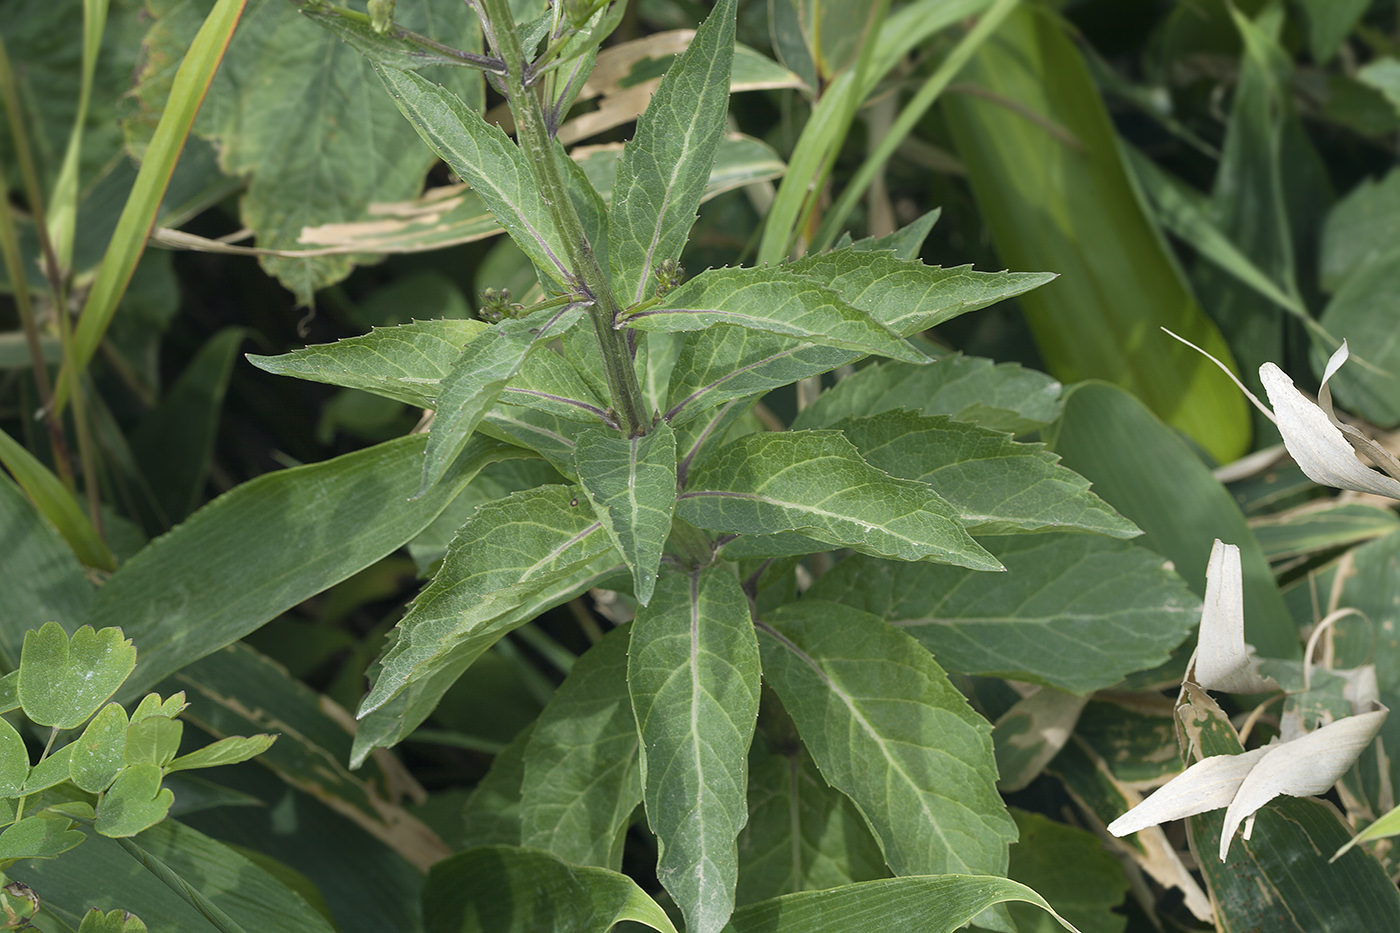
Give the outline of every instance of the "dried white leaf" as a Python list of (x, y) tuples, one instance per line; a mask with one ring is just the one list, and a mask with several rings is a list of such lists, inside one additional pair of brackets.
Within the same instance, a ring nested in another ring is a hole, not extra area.
[(1267, 746), (1235, 755), (1224, 755), (1205, 758), (1185, 770), (1137, 806), (1108, 825), (1109, 832), (1120, 837), (1154, 825), (1228, 806), (1252, 769), (1271, 749)]
[(1243, 583), (1239, 548), (1215, 539), (1206, 573), (1206, 589), (1197, 646), (1193, 664), (1194, 676), (1188, 670), (1188, 677), (1206, 689), (1237, 693), (1256, 693), (1277, 689), (1277, 684), (1257, 672), (1257, 661), (1251, 655), (1252, 649), (1244, 641)]
[(1219, 853), (1220, 861), (1225, 860), (1232, 837), (1240, 824), (1275, 797), (1281, 795), (1301, 797), (1324, 793), (1331, 788), (1352, 765), (1380, 729), (1388, 711), (1381, 710), (1340, 719), (1294, 740), (1256, 750), (1265, 753), (1243, 778), (1226, 811)]

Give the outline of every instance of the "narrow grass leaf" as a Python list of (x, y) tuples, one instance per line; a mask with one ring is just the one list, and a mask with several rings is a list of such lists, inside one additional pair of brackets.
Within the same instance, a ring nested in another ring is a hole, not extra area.
[(117, 565), (109, 549), (95, 531), (88, 517), (74, 497), (48, 468), (5, 432), (0, 430), (0, 461), (13, 475), (38, 510), (59, 532), (77, 557), (86, 565), (104, 570), (114, 570)]
[(628, 660), (628, 681), (641, 747), (641, 775), (648, 821), (658, 840), (658, 878), (680, 907), (689, 933), (719, 933), (733, 912), (738, 868), (737, 837), (747, 818), (748, 753), (758, 713), (760, 669), (758, 648), (745, 594), (728, 568), (718, 567), (685, 572), (669, 569), (660, 577), (652, 605), (639, 612), (633, 624)]

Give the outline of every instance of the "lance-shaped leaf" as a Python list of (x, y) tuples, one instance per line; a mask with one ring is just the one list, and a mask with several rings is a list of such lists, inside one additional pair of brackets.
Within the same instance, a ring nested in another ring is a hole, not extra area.
[(464, 639), (525, 603), (531, 595), (610, 551), (611, 545), (588, 503), (577, 488), (553, 485), (525, 491), (479, 508), (450, 545), (444, 564), (432, 583), (414, 601), (394, 630), (393, 643), (381, 660), (379, 673), (357, 716), (362, 719), (417, 680), (430, 674)]
[(1156, 553), (1133, 544), (1097, 536), (1049, 534), (988, 539), (989, 548), (1007, 568), (1007, 574), (992, 576), (929, 563), (899, 563), (852, 556), (816, 581), (807, 595), (843, 603), (876, 615), (917, 639), (951, 671), (1010, 677), (1082, 694), (1110, 686), (1129, 673), (1163, 663), (1199, 620), (1199, 601)]
[(191, 753), (174, 758), (164, 767), (167, 773), (178, 771), (216, 767), (239, 763), (256, 757), (272, 746), (277, 737), (268, 734), (249, 736), (231, 736), (218, 740)]
[(636, 135), (626, 146), (617, 171), (609, 217), (609, 235), (612, 282), (621, 303), (631, 306), (645, 299), (653, 270), (666, 259), (679, 260), (715, 160), (727, 109), (735, 36), (736, 0), (721, 0), (698, 30), (687, 49), (670, 68), (637, 123)]
[(609, 537), (632, 571), (635, 594), (642, 606), (649, 604), (676, 502), (676, 454), (675, 435), (669, 424), (661, 422), (647, 435), (631, 439), (605, 427), (590, 428), (577, 439), (574, 456), (579, 481)]
[(638, 754), (638, 736), (627, 683), (627, 657), (630, 631), (619, 627), (579, 658), (534, 725), (524, 756), (524, 773), (520, 788), (521, 844), (546, 849), (569, 863), (617, 869), (621, 861), (621, 842), (632, 813), (642, 799)]
[(957, 518), (954, 509), (927, 484), (894, 478), (866, 463), (848, 440), (835, 430), (746, 435), (725, 446), (692, 477), (677, 504), (677, 515), (699, 527), (717, 531), (759, 535), (792, 530), (840, 547), (849, 547), (866, 554), (909, 560), (936, 560), (980, 570), (1000, 570), (1002, 565), (972, 540)]
[(422, 481), (415, 498), (424, 496), (444, 475), (466, 445), (472, 433), (505, 388), (507, 381), (520, 370), (528, 354), (539, 344), (555, 338), (578, 322), (584, 311), (584, 304), (574, 303), (560, 308), (546, 308), (520, 318), (503, 321), (467, 344), (448, 375), (443, 378), (437, 390), (436, 404), (437, 414), (430, 432), (424, 459)]
[(524, 155), (497, 125), (490, 124), (449, 90), (417, 74), (376, 66), (378, 73), (402, 113), (408, 118), (425, 142), (481, 197), (498, 221), (547, 279), (562, 283), (569, 278), (565, 250)]
[(508, 846), (479, 846), (465, 850), (433, 866), (423, 891), (423, 914), (428, 930), (462, 933), (573, 933), (577, 931), (608, 931), (620, 922), (630, 920), (664, 933), (676, 933), (665, 912), (627, 876), (601, 868), (570, 865), (544, 851)]
[(648, 822), (658, 838), (657, 876), (684, 913), (687, 933), (719, 933), (733, 911), (738, 867), (737, 837), (746, 820), (747, 759), (758, 712), (760, 668), (759, 653), (747, 599), (732, 573), (723, 566), (685, 572), (668, 569), (659, 579), (653, 601), (634, 620), (628, 662), (628, 682), (640, 741), (642, 782)]
[(281, 375), (362, 390), (416, 406), (430, 407), (437, 394), (437, 382), (450, 373), (464, 346), (489, 328), (481, 321), (458, 319), (437, 319), (374, 329), (366, 335), (344, 339), (331, 344), (310, 346), (277, 356), (247, 355), (248, 360), (260, 369)]
[(624, 317), (622, 323), (646, 330), (673, 332), (696, 331), (719, 323), (788, 336), (807, 338), (825, 345), (917, 363), (925, 362), (927, 358), (866, 312), (850, 305), (836, 292), (816, 283), (816, 279), (788, 274), (784, 268), (772, 269), (721, 268), (707, 270), (661, 298), (657, 304)]
[(125, 639), (120, 628), (110, 627), (97, 631), (85, 624), (74, 633), (72, 640), (57, 622), (50, 621), (38, 629), (27, 632), (24, 639), (17, 687), (19, 700), (27, 717), (35, 723), (60, 729), (75, 728), (84, 722), (117, 691), (135, 667), (137, 652), (131, 640)]
[(975, 272), (970, 265), (948, 269), (898, 258), (893, 252), (863, 250), (852, 247), (806, 257), (779, 268), (823, 284), (850, 304), (866, 312), (891, 331), (907, 337), (968, 312), (974, 311), (1034, 289), (1055, 279), (1055, 273)]
[(944, 417), (926, 418), (909, 411), (891, 411), (869, 417), (843, 420), (833, 425), (855, 445), (866, 462), (892, 475), (929, 484), (952, 504), (970, 533), (990, 535), (1024, 532), (1081, 530), (1125, 539), (1141, 532), (1090, 490), (1088, 481), (1059, 464), (1059, 457), (1038, 444), (1018, 444), (1007, 435)]
[(1258, 693), (1274, 689), (1278, 686), (1258, 672), (1258, 661), (1252, 657), (1252, 650), (1244, 641), (1243, 580), (1239, 548), (1215, 539), (1206, 573), (1206, 589), (1196, 652), (1187, 677), (1206, 689), (1240, 693)]
[(959, 873), (1004, 875), (1016, 830), (997, 791), (991, 725), (973, 711), (926, 649), (872, 615), (832, 603), (808, 599), (782, 607), (758, 625), (765, 681), (774, 688), (826, 781), (853, 799), (881, 845), (887, 865), (898, 875)]

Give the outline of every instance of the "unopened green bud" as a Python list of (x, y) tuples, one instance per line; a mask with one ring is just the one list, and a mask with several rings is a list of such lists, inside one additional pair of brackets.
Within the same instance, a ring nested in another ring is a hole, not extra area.
[(656, 297), (662, 297), (681, 284), (684, 279), (685, 271), (675, 259), (666, 259), (652, 272), (657, 280)]
[(392, 25), (395, 0), (368, 0), (367, 10), (371, 20), (371, 25), (375, 32), (382, 34), (388, 32)]

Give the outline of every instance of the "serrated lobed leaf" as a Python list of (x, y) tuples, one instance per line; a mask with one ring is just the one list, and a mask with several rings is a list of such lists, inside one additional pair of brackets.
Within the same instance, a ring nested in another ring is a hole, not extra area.
[(652, 604), (639, 612), (633, 624), (627, 674), (640, 743), (641, 775), (648, 821), (658, 840), (658, 878), (682, 910), (687, 933), (719, 933), (733, 910), (738, 867), (736, 839), (747, 818), (747, 759), (758, 712), (760, 670), (758, 649), (746, 597), (730, 570), (722, 566), (685, 572), (668, 568), (660, 577)]
[(93, 719), (73, 745), (70, 761), (70, 778), (76, 786), (91, 793), (100, 793), (106, 789), (125, 765), (124, 751), (128, 726), (127, 714), (119, 703), (108, 703)]
[(133, 836), (164, 819), (174, 801), (174, 792), (161, 786), (162, 772), (158, 764), (131, 764), (119, 774), (97, 805), (94, 828), (102, 835), (114, 838)]
[(119, 689), (135, 667), (137, 650), (119, 627), (108, 627), (96, 632), (90, 625), (80, 626), (71, 639), (57, 622), (51, 621), (25, 634), (17, 686), (19, 699), (27, 717), (37, 724), (63, 729), (75, 728), (84, 722)]
[(697, 331), (718, 323), (816, 341), (820, 344), (917, 363), (926, 362), (926, 358), (875, 319), (871, 313), (848, 304), (838, 292), (819, 284), (815, 277), (792, 275), (783, 267), (776, 269), (723, 268), (706, 270), (661, 298), (657, 304), (622, 318), (622, 323), (645, 330), (673, 332)]
[(577, 323), (584, 313), (584, 304), (575, 303), (559, 308), (545, 308), (519, 318), (502, 321), (466, 345), (450, 372), (441, 381), (435, 403), (437, 414), (430, 432), (424, 458), (422, 480), (415, 498), (425, 495), (446, 473), (468, 442), (472, 433), (505, 388), (509, 379), (519, 372), (527, 356), (535, 347), (556, 337)]
[(871, 251), (849, 247), (800, 259), (779, 268), (821, 282), (850, 304), (865, 311), (886, 328), (902, 336), (910, 336), (968, 312), (974, 311), (1034, 289), (1056, 278), (1054, 273), (975, 272), (970, 265), (947, 269), (897, 257), (893, 251)]
[(857, 557), (843, 561), (816, 582), (808, 595), (846, 604), (878, 616), (917, 639), (949, 670), (1006, 677), (1048, 685), (1079, 694), (1111, 686), (1130, 672), (1150, 668), (1164, 661), (1199, 620), (1200, 602), (1157, 554), (1137, 545), (1097, 536), (1048, 534), (990, 539), (987, 546), (1006, 566), (1008, 573), (992, 577), (932, 564), (900, 564)]
[(676, 447), (674, 431), (662, 421), (647, 435), (631, 439), (605, 427), (590, 428), (577, 438), (574, 456), (579, 481), (609, 537), (632, 571), (636, 597), (644, 607), (650, 600), (661, 561), (663, 548), (670, 531), (676, 500)]
[(612, 546), (581, 490), (569, 486), (541, 486), (480, 507), (458, 532), (435, 579), (413, 602), (394, 630), (393, 642), (379, 663), (380, 671), (358, 714), (361, 719), (437, 668), (461, 641), (513, 610), (535, 593), (612, 550)]
[(41, 812), (12, 823), (0, 833), (0, 860), (27, 859), (51, 859), (81, 843), (85, 838), (83, 833), (72, 829), (72, 822), (59, 814)]
[(678, 497), (677, 515), (696, 526), (714, 531), (760, 535), (793, 530), (840, 547), (849, 547), (866, 554), (909, 560), (939, 560), (981, 570), (1000, 570), (1000, 564), (971, 539), (951, 506), (926, 484), (892, 477), (866, 463), (853, 445), (835, 430), (745, 435), (726, 445), (689, 479), (686, 490)]
[(697, 31), (688, 48), (669, 69), (637, 124), (636, 136), (626, 145), (617, 171), (609, 217), (610, 262), (613, 286), (622, 305), (629, 306), (644, 300), (654, 269), (665, 259), (679, 260), (712, 168), (724, 126), (735, 42), (736, 0), (721, 0)]
[(781, 608), (758, 625), (765, 681), (774, 688), (826, 781), (853, 799), (879, 841), (887, 863), (896, 875), (960, 873), (1004, 875), (1015, 827), (995, 787), (997, 776), (989, 724), (972, 710), (925, 648), (872, 615), (838, 604), (808, 598)]
[(863, 418), (845, 419), (831, 426), (845, 435), (870, 465), (896, 476), (929, 484), (953, 505), (966, 528), (973, 534), (1000, 535), (1023, 532), (1080, 531), (1128, 539), (1142, 532), (1091, 491), (1089, 482), (1058, 463), (1059, 457), (1038, 444), (1016, 443), (1010, 436), (944, 417), (927, 418), (908, 411), (890, 411)]
[(520, 787), (521, 844), (546, 850), (569, 863), (619, 869), (621, 858), (620, 838), (642, 797), (637, 730), (627, 683), (627, 653), (631, 630), (619, 627), (579, 658), (536, 722), (524, 754), (524, 772)]
[(480, 321), (457, 319), (438, 319), (372, 329), (371, 333), (323, 345), (314, 345), (276, 356), (246, 355), (250, 363), (268, 372), (339, 386), (359, 389), (416, 406), (431, 408), (439, 380), (447, 375), (467, 344), (489, 328)]
[[(607, 418), (606, 411), (607, 405), (591, 390), (573, 364), (562, 355), (546, 347), (541, 347), (527, 355), (518, 372), (510, 378), (500, 396), (500, 404), (528, 408), (568, 420), (591, 423)], [(593, 339), (590, 327), (589, 339)]]
[(918, 367), (891, 362), (865, 367), (822, 394), (793, 421), (794, 429), (828, 427), (845, 417), (859, 417), (902, 408), (929, 416), (946, 415), (960, 421), (973, 421), (989, 429), (1019, 434), (1039, 428), (1060, 417), (1062, 384), (1047, 375), (1012, 363), (996, 364), (986, 359), (955, 354)]
[(523, 153), (498, 126), (488, 123), (450, 91), (414, 73), (375, 66), (378, 73), (403, 115), (408, 118), (425, 142), (481, 197), (498, 221), (545, 277), (559, 283), (569, 280), (569, 271), (565, 262), (567, 254)]

